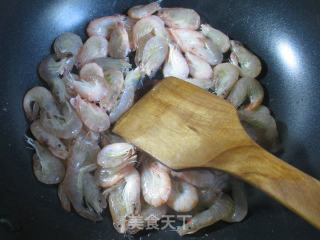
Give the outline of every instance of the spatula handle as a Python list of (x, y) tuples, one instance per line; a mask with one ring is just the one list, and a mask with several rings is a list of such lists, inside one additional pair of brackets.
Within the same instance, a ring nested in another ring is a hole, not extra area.
[(207, 166), (222, 170), (238, 177), (260, 189), (299, 215), (309, 222), (317, 228), (320, 229), (320, 182), (316, 179), (306, 174), (290, 165), (264, 150), (256, 144), (235, 148), (220, 155), (206, 165)]

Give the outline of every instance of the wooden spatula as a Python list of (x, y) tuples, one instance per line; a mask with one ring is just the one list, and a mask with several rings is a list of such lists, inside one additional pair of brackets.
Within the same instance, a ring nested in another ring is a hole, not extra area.
[(117, 123), (113, 131), (171, 168), (176, 169), (195, 167), (209, 167), (224, 171), (238, 177), (262, 190), (308, 221), (320, 230), (320, 182), (314, 178), (293, 167), (266, 151), (258, 145), (247, 135), (240, 122), (236, 110), (232, 105), (208, 92), (177, 78), (170, 77), (163, 80), (133, 106)]

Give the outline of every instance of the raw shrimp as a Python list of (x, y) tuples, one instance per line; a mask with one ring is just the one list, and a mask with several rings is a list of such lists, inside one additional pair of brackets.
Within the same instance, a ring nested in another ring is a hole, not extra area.
[(55, 54), (58, 59), (61, 59), (65, 57), (76, 57), (78, 54), (83, 44), (81, 38), (77, 35), (73, 33), (69, 32), (67, 32), (57, 37), (54, 42), (53, 47)]
[(213, 77), (213, 72), (211, 66), (205, 61), (201, 58), (191, 53), (187, 52), (185, 54), (188, 65), (189, 65), (190, 73), (195, 79), (209, 79)]
[(233, 202), (230, 197), (225, 194), (221, 194), (223, 195), (208, 209), (195, 215), (182, 226), (177, 228), (179, 229), (177, 231), (180, 236), (182, 236), (187, 234), (191, 234), (205, 227), (212, 225), (217, 222), (229, 215), (233, 208)]
[(273, 117), (272, 117), (268, 108), (260, 104), (256, 109), (252, 110), (238, 110), (239, 117), (244, 127), (251, 138), (255, 141), (260, 145), (272, 152), (276, 152), (279, 148), (279, 136), (277, 128), (276, 123)]
[(213, 81), (214, 85), (213, 85), (215, 92), (218, 96), (222, 98), (226, 98), (229, 94), (231, 90), (236, 83), (239, 77), (239, 70), (233, 65), (229, 63), (221, 63), (214, 67), (213, 72)]
[(147, 43), (154, 35), (151, 33), (149, 33), (140, 38), (138, 45), (136, 49), (134, 61), (136, 66), (138, 66), (140, 65), (142, 61), (142, 57), (144, 52), (144, 49)]
[(137, 20), (135, 19), (129, 18), (131, 17), (126, 17), (123, 23), (124, 23), (125, 28), (128, 34), (129, 42), (131, 50), (132, 49), (134, 49), (133, 37), (133, 33), (132, 33), (134, 25), (136, 24)]
[(66, 147), (60, 139), (46, 131), (41, 125), (39, 120), (35, 120), (30, 126), (30, 129), (33, 136), (42, 144), (48, 148), (53, 155), (61, 159), (65, 159), (67, 158), (69, 154)]
[[(217, 192), (214, 188), (208, 187), (210, 188), (204, 188), (198, 189), (199, 202), (196, 208), (199, 210), (202, 211), (208, 208), (213, 205), (216, 200), (221, 196), (221, 192)], [(192, 215), (194, 215), (193, 213)]]
[(50, 153), (45, 147), (41, 146), (38, 142), (33, 140), (33, 139), (26, 137), (27, 139), (27, 143), (29, 144), (35, 149), (36, 153), (33, 157), (33, 170), (35, 175), (38, 180), (39, 181), (46, 184), (56, 184), (62, 181), (65, 175), (65, 169), (63, 163), (57, 158)]
[(194, 53), (195, 54), (201, 57), (207, 61), (210, 65), (215, 65), (221, 63), (223, 59), (223, 55), (222, 53), (216, 46), (211, 39), (206, 38), (205, 41), (205, 48), (194, 49), (193, 51)]
[(185, 81), (192, 84), (197, 86), (203, 89), (204, 89), (208, 90), (206, 89), (212, 88), (213, 84), (213, 83), (212, 79), (200, 79), (192, 78), (188, 78), (183, 80)]
[(231, 63), (237, 66), (239, 66), (240, 70), (240, 75), (243, 77), (254, 78), (258, 76), (260, 74), (261, 70), (261, 63), (258, 57), (256, 56), (248, 50), (240, 43), (232, 40), (231, 43), (231, 53), (230, 57)]
[(125, 176), (125, 182), (126, 182), (125, 186), (123, 190), (123, 198), (126, 206), (127, 212), (129, 215), (134, 215), (136, 216), (141, 214), (140, 190), (140, 175), (138, 171), (134, 168), (132, 167), (131, 171)]
[(228, 51), (230, 47), (230, 42), (229, 37), (222, 32), (212, 27), (208, 24), (202, 24), (201, 27), (201, 32), (208, 38), (213, 41), (213, 42), (222, 53), (224, 53)]
[(189, 73), (189, 68), (187, 62), (177, 46), (171, 43), (169, 43), (169, 52), (166, 59), (165, 63), (163, 67), (163, 76), (166, 77), (173, 76), (184, 80), (188, 77)]
[(165, 204), (168, 200), (171, 190), (171, 180), (168, 173), (162, 168), (158, 165), (152, 162), (144, 162), (142, 166), (141, 175), (141, 187), (144, 199), (149, 205), (156, 207)]
[(83, 186), (83, 191), (84, 199), (86, 203), (86, 205), (92, 207), (96, 213), (101, 214), (104, 208), (105, 210), (107, 203), (105, 198), (100, 191), (100, 190), (93, 176), (89, 173), (84, 173), (82, 178)]
[(128, 143), (115, 143), (106, 146), (100, 151), (97, 157), (97, 163), (101, 166), (105, 168), (113, 168), (118, 166), (126, 162), (129, 162), (135, 158), (136, 158), (136, 151), (134, 146)]
[(201, 49), (205, 48), (205, 37), (199, 32), (193, 30), (183, 29), (168, 29), (169, 32), (182, 51), (187, 52), (193, 52), (195, 48), (196, 49)]
[(199, 14), (194, 11), (193, 9), (181, 8), (164, 8), (159, 11), (158, 10), (158, 15), (169, 27), (176, 28), (188, 29), (195, 30), (199, 28), (200, 24), (200, 18)]
[(135, 162), (135, 160), (130, 160), (130, 162), (124, 164), (123, 163), (121, 167), (111, 168), (98, 168), (95, 173), (95, 178), (98, 183), (100, 187), (107, 188), (108, 188), (113, 186), (126, 177), (131, 171)]
[(172, 176), (180, 179), (199, 188), (208, 188), (212, 186), (216, 180), (214, 175), (211, 171), (203, 169), (198, 169), (200, 170), (184, 170), (179, 172), (175, 171), (172, 170), (171, 173)]
[(49, 92), (46, 88), (38, 86), (40, 87), (35, 87), (31, 89), (25, 94), (23, 102), (23, 106), (26, 116), (30, 121), (33, 121), (38, 118), (39, 108), (44, 110), (49, 114), (53, 116), (59, 115), (59, 111), (54, 99), (50, 91)]
[(208, 188), (212, 189), (216, 192), (221, 192), (227, 185), (228, 175), (224, 173), (219, 171), (211, 170), (212, 171), (201, 169), (197, 169), (199, 170), (186, 170), (178, 172), (172, 170), (171, 173), (172, 176), (175, 177), (182, 179), (182, 180), (199, 188)]
[(152, 77), (163, 63), (167, 55), (168, 49), (168, 45), (166, 40), (161, 37), (157, 36), (154, 36), (147, 41), (143, 49), (142, 50), (143, 52), (141, 58), (141, 63), (139, 64), (141, 71), (150, 77)]
[(110, 70), (110, 69), (119, 71), (124, 73), (128, 72), (131, 68), (132, 67), (131, 64), (126, 61), (122, 59), (106, 58), (98, 58), (93, 60), (93, 62), (97, 63), (100, 67), (101, 66), (104, 72)]
[(116, 22), (115, 25), (110, 37), (109, 43), (108, 50), (109, 55), (114, 58), (122, 58), (122, 59), (126, 58), (126, 57), (130, 51), (130, 46), (128, 34), (122, 22)]
[(114, 228), (121, 234), (125, 234), (128, 230), (128, 214), (126, 206), (126, 202), (124, 200), (123, 192), (125, 184), (121, 182), (115, 187), (110, 192), (108, 199), (109, 207), (109, 209), (112, 217)]
[(227, 99), (227, 100), (231, 103), (237, 108), (241, 106), (245, 101), (248, 98), (250, 102), (245, 108), (247, 110), (252, 110), (256, 108), (260, 105), (262, 101), (264, 96), (264, 92), (263, 88), (259, 82), (256, 79), (244, 77), (237, 81), (237, 82), (231, 91)]
[(114, 69), (109, 69), (104, 72), (105, 78), (110, 87), (109, 92), (107, 96), (100, 100), (99, 105), (104, 109), (108, 111), (112, 108), (119, 96), (124, 85), (124, 80), (123, 75), (121, 72)]
[(159, 2), (152, 2), (150, 3), (145, 5), (141, 5), (135, 6), (129, 9), (128, 12), (128, 16), (131, 18), (136, 19), (140, 19), (144, 17), (150, 16), (151, 15), (157, 11), (161, 9)]
[(167, 212), (168, 210), (168, 208), (166, 204), (160, 205), (162, 206), (156, 207), (152, 206), (146, 203), (142, 197), (141, 200), (141, 215), (146, 222), (150, 217), (155, 218), (160, 220)]
[(78, 61), (80, 66), (81, 66), (88, 62), (92, 61), (92, 60), (97, 58), (106, 57), (108, 52), (108, 42), (104, 37), (100, 36), (93, 36), (86, 40), (86, 41), (82, 47), (77, 57), (77, 61)]
[(70, 71), (74, 65), (74, 61), (70, 58), (64, 58), (59, 61), (56, 61), (52, 55), (49, 55), (49, 56), (42, 60), (39, 66), (38, 71), (40, 76), (48, 85), (52, 91), (53, 94), (57, 97), (60, 102), (64, 102), (70, 96), (68, 96), (64, 82), (61, 80), (60, 75), (65, 71)]
[(199, 200), (197, 190), (195, 187), (188, 183), (177, 179), (175, 179), (171, 181), (172, 185), (171, 192), (168, 199), (167, 204), (172, 209), (177, 212), (187, 212), (191, 210), (198, 204)]
[(97, 75), (91, 75), (84, 79), (77, 80), (74, 75), (68, 72), (69, 73), (65, 73), (64, 78), (68, 85), (72, 87), (73, 90), (81, 96), (81, 97), (90, 101), (99, 101), (105, 97), (106, 96), (107, 96), (109, 90), (109, 86), (105, 79)]
[(63, 181), (59, 184), (58, 189), (58, 197), (60, 201), (62, 208), (69, 212), (71, 211), (71, 203), (66, 194), (64, 190), (64, 185), (63, 187), (64, 182)]
[(134, 95), (138, 82), (141, 78), (141, 73), (139, 67), (137, 67), (137, 68), (128, 72), (125, 79), (124, 84), (125, 86), (121, 95), (120, 99), (117, 104), (115, 104), (113, 108), (111, 110), (109, 115), (110, 119), (110, 122), (113, 123), (118, 120), (121, 115), (125, 112), (132, 106), (134, 99)]
[(69, 71), (73, 68), (73, 63), (71, 59), (66, 57), (61, 59), (62, 60), (56, 61), (56, 60), (53, 55), (49, 55), (43, 59), (39, 65), (38, 70), (40, 77), (46, 82), (50, 85), (52, 85), (53, 79), (55, 79), (60, 75), (62, 75), (65, 71)]
[(93, 75), (96, 75), (101, 77), (104, 78), (104, 75), (102, 67), (95, 63), (86, 63), (81, 69), (79, 73), (80, 78), (82, 79), (86, 79)]
[(158, 36), (163, 38), (166, 40), (170, 39), (169, 38), (167, 30), (166, 30), (163, 22), (159, 17), (155, 16), (152, 15), (141, 19), (134, 25), (132, 33), (133, 34), (133, 38), (134, 48), (137, 48), (139, 43), (140, 39), (146, 35), (151, 33), (155, 36)]
[(247, 214), (248, 210), (248, 206), (245, 188), (244, 183), (238, 180), (234, 179), (233, 178), (231, 182), (232, 192), (232, 197), (234, 204), (233, 211), (231, 211), (230, 215), (222, 219), (225, 221), (230, 222), (239, 222), (243, 220)]
[(214, 65), (219, 63), (222, 61), (223, 57), (222, 53), (220, 52), (210, 40), (205, 38), (201, 33), (193, 30), (185, 29), (169, 29), (169, 31), (171, 35), (180, 48), (185, 52), (189, 52), (194, 54), (200, 57), (206, 61), (211, 65)]
[(87, 33), (89, 36), (90, 37), (95, 35), (96, 36), (101, 36), (105, 38), (109, 39), (111, 32), (117, 22), (122, 22), (125, 18), (125, 16), (121, 15), (115, 15), (113, 16), (108, 16), (95, 19), (90, 22), (87, 28)]
[(67, 169), (64, 181), (63, 182), (63, 188), (66, 195), (71, 202), (73, 207), (79, 215), (90, 220), (95, 221), (99, 221), (103, 218), (97, 213), (95, 213), (84, 207), (83, 202), (84, 193), (83, 178), (84, 174), (92, 171), (96, 169), (96, 164), (84, 165), (87, 160), (88, 156), (90, 158), (97, 155), (97, 154), (100, 149), (96, 142), (91, 140), (87, 135), (77, 137), (73, 146), (72, 147), (71, 154), (67, 162)]
[(101, 142), (101, 143), (103, 147), (110, 144), (114, 143), (118, 143), (125, 142), (125, 140), (119, 136), (110, 132), (111, 131), (105, 131), (100, 134)]
[(40, 118), (40, 122), (43, 127), (49, 132), (59, 138), (65, 139), (69, 139), (75, 136), (81, 131), (82, 127), (82, 123), (81, 121), (68, 102), (65, 102), (62, 106), (62, 110), (58, 117), (46, 111), (41, 111)]
[(70, 102), (78, 114), (81, 120), (86, 127), (90, 130), (96, 132), (102, 132), (106, 130), (110, 127), (110, 122), (109, 117), (105, 111), (96, 105), (85, 100), (82, 100), (79, 95), (75, 98), (70, 99)]

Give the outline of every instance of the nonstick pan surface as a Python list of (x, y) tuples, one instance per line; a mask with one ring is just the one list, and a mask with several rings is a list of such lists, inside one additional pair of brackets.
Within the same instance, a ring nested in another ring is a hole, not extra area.
[[(0, 239), (95, 239), (129, 239), (120, 235), (114, 229), (108, 212), (102, 223), (92, 223), (72, 213), (65, 212), (61, 207), (57, 197), (56, 187), (44, 185), (38, 182), (32, 174), (31, 156), (33, 151), (25, 144), (24, 135), (28, 133), (28, 125), (22, 109), (22, 99), (27, 90), (41, 83), (37, 74), (37, 67), (42, 58), (49, 53), (52, 42), (59, 34), (70, 31), (79, 34), (84, 41), (86, 24), (93, 18), (125, 12), (131, 6), (145, 3), (149, 1), (111, 0), (58, 0), (54, 1), (28, 0), (22, 1), (10, 0), (1, 2), (0, 13), (0, 190)], [(267, 91), (264, 102), (272, 111), (277, 120), (284, 149), (277, 156), (316, 178), (320, 179), (320, 35), (320, 2), (309, 0), (302, 1), (278, 0), (261, 1), (253, 0), (200, 0), (168, 1), (164, 0), (161, 6), (170, 7), (177, 6), (193, 8), (201, 15), (203, 21), (207, 22), (226, 33), (232, 38), (241, 41), (262, 59), (264, 71), (259, 79)], [(319, 239), (320, 234), (316, 229), (258, 190), (248, 186), (249, 214), (242, 223), (234, 224), (220, 223), (185, 238), (190, 239), (202, 238), (207, 239)], [(134, 239), (175, 239), (179, 236), (173, 231), (159, 232), (140, 232)]]

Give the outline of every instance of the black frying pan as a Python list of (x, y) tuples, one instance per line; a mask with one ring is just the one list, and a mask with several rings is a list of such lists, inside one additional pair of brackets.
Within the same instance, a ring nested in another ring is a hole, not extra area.
[[(131, 6), (147, 2), (126, 0), (67, 0), (45, 1), (38, 0), (28, 1), (9, 0), (1, 2), (0, 13), (0, 133), (0, 239), (124, 239), (113, 228), (111, 219), (108, 212), (103, 222), (95, 224), (79, 217), (74, 213), (69, 214), (62, 209), (57, 198), (56, 188), (39, 183), (32, 174), (31, 163), (32, 151), (27, 148), (23, 137), (29, 127), (22, 109), (22, 99), (27, 90), (40, 83), (37, 73), (37, 67), (42, 58), (49, 53), (50, 47), (55, 37), (64, 32), (71, 31), (81, 35), (85, 39), (85, 27), (90, 20), (97, 17), (124, 12)], [(302, 1), (278, 0), (261, 1), (251, 0), (202, 0), (168, 1), (164, 0), (162, 6), (182, 6), (195, 9), (205, 21), (245, 44), (263, 60), (265, 70), (260, 79), (266, 90), (265, 102), (271, 109), (278, 122), (284, 150), (279, 156), (314, 177), (320, 177), (320, 55), (320, 2), (309, 0)], [(320, 234), (316, 229), (258, 190), (248, 187), (249, 207), (249, 214), (243, 222), (238, 224), (219, 223), (186, 238), (195, 239), (202, 236), (207, 239), (319, 239)], [(174, 232), (140, 232), (135, 239), (175, 239), (179, 236)], [(8, 219), (8, 223), (1, 223)]]

